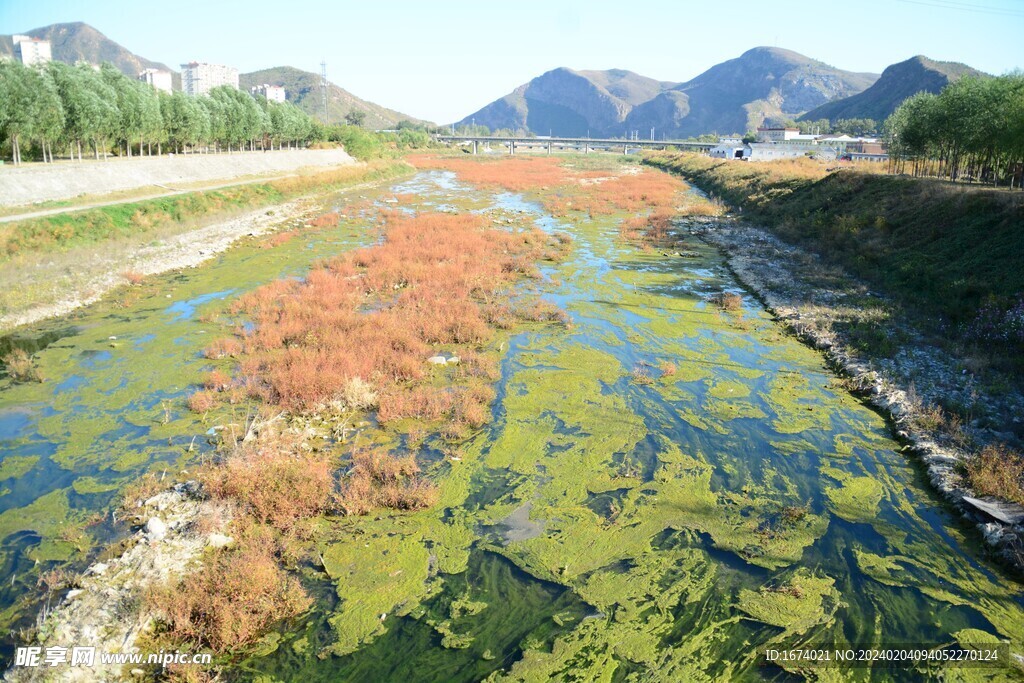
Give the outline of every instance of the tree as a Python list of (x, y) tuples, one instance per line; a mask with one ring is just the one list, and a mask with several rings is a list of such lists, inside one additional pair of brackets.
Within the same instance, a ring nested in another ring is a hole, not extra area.
[(19, 63), (5, 61), (0, 63), (0, 125), (3, 129), (3, 135), (11, 141), (13, 163), (18, 166), (21, 162), (21, 140), (30, 139), (35, 132), (35, 112), (36, 108), (35, 87), (37, 74)]
[(345, 115), (345, 120), (349, 125), (362, 127), (365, 122), (366, 118), (366, 113), (365, 111), (353, 109)]

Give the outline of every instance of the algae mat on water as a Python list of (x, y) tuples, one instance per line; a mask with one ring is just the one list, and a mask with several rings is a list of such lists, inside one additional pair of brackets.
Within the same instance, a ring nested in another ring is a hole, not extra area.
[[(567, 330), (531, 330), (512, 337), (505, 352), (492, 422), (435, 470), (442, 487), (442, 501), (431, 509), (330, 523), (321, 548), (331, 582), (309, 577), (330, 594), (307, 620), (281, 639), (274, 652), (244, 662), (245, 675), (267, 680), (538, 681), (676, 681), (770, 679), (848, 680), (920, 680), (927, 670), (820, 669), (763, 665), (763, 651), (799, 643), (867, 644), (914, 643), (930, 645), (1004, 640), (1021, 653), (1024, 624), (1021, 586), (982, 559), (974, 532), (961, 526), (928, 490), (917, 469), (900, 454), (881, 418), (838, 388), (818, 355), (788, 336), (747, 296), (737, 312), (720, 312), (705, 301), (714, 292), (739, 290), (717, 253), (686, 237), (686, 260), (623, 244), (616, 227), (623, 216), (551, 218), (528, 195), (492, 194), (489, 202), (575, 236), (573, 256), (546, 273), (545, 296), (568, 311), (574, 324)], [(468, 190), (445, 173), (431, 173), (397, 188), (425, 201), (458, 203)], [(948, 679), (1016, 679), (1016, 668), (945, 671)]]
[[(210, 449), (211, 429), (227, 422), (245, 420), (244, 407), (235, 415), (206, 416), (189, 412), (184, 399), (213, 367), (228, 369), (231, 361), (208, 360), (202, 352), (221, 331), (226, 309), (237, 295), (276, 277), (301, 276), (313, 261), (375, 240), (372, 201), (378, 191), (365, 190), (324, 197), (325, 206), (341, 213), (336, 225), (313, 228), (291, 219), (281, 225), (291, 240), (249, 239), (197, 268), (154, 276), (137, 285), (123, 287), (97, 303), (56, 321), (40, 324), (0, 339), (3, 355), (16, 347), (31, 353), (44, 382), (17, 383), (0, 377), (0, 627), (4, 630), (34, 624), (40, 601), (47, 598), (36, 585), (41, 573), (69, 562), (71, 571), (78, 570), (121, 532), (110, 524), (116, 490), (146, 470), (173, 475)], [(16, 634), (0, 638), (0, 656), (10, 654)]]
[[(506, 339), (492, 422), (446, 458), (429, 438), (419, 452), (440, 484), (440, 503), (428, 510), (319, 520), (316, 537), (323, 564), (300, 569), (319, 601), (308, 617), (267, 638), (260, 650), (229, 669), (238, 679), (454, 681), (501, 680), (684, 681), (770, 678), (920, 680), (922, 672), (782, 669), (760, 665), (762, 651), (799, 642), (931, 644), (1006, 639), (1021, 653), (1024, 621), (1020, 586), (981, 558), (976, 536), (941, 508), (917, 471), (897, 450), (882, 419), (834, 386), (819, 356), (789, 337), (747, 296), (739, 311), (722, 312), (705, 302), (714, 293), (739, 291), (719, 255), (684, 234), (686, 258), (642, 250), (621, 240), (617, 226), (626, 216), (547, 215), (532, 196), (484, 191), (461, 183), (449, 172), (430, 172), (389, 188), (407, 199), (400, 210), (491, 211), (573, 234), (573, 256), (548, 270), (540, 290), (572, 316), (571, 329), (528, 329)], [(309, 260), (374, 237), (350, 228), (317, 244), (296, 240), (283, 251), (240, 250), (210, 269), (156, 283), (121, 310), (99, 310), (81, 320), (84, 329), (39, 356), (47, 384), (19, 386), (5, 394), (0, 432), (20, 458), (5, 465), (12, 504), (8, 504), (9, 557), (55, 556), (78, 537), (49, 520), (83, 516), (112, 495), (102, 490), (145, 463), (182, 461), (189, 440), (210, 427), (180, 412), (181, 393), (210, 363), (197, 355), (205, 345), (203, 314), (225, 304), (209, 300), (184, 319), (177, 317), (204, 294), (242, 291), (269, 277), (300, 273)], [(953, 671), (995, 679), (1016, 676), (1012, 669)], [(40, 528), (26, 550), (18, 516)], [(385, 433), (380, 439), (406, 444), (405, 434)]]

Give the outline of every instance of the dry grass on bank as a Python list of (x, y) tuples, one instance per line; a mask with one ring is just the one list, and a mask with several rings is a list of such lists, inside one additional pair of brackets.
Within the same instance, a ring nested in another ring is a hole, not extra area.
[(1024, 506), (1024, 454), (1014, 451), (1003, 444), (993, 444), (987, 446), (966, 463), (968, 479), (976, 494), (984, 496), (992, 496)]

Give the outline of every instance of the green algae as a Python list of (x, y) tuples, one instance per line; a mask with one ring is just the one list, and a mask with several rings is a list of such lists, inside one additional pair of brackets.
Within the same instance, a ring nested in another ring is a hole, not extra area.
[(0, 480), (13, 479), (20, 478), (33, 469), (33, 468), (39, 460), (39, 456), (29, 456), (7, 455), (0, 464)]
[[(705, 295), (732, 282), (709, 249), (691, 263), (638, 252), (618, 242), (617, 216), (564, 222), (576, 237), (573, 260), (553, 267), (543, 286), (574, 318), (571, 330), (530, 329), (510, 339), (492, 424), (457, 446), (458, 460), (448, 459), (427, 468), (440, 485), (440, 503), (429, 511), (324, 521), (317, 543), (336, 603), (317, 607), (324, 631), (309, 626), (250, 666), (277, 671), (276, 679), (358, 680), (388, 667), (405, 680), (726, 680), (758, 678), (757, 648), (794, 637), (844, 641), (844, 629), (929, 638), (943, 635), (937, 614), (959, 633), (968, 625), (985, 627), (969, 637), (1011, 638), (1018, 652), (1023, 625), (1020, 588), (963, 551), (968, 541), (944, 518), (922, 512), (935, 504), (887, 437), (882, 419), (832, 388), (818, 356), (786, 335), (760, 311), (724, 316), (704, 305)], [(58, 454), (64, 465), (106, 467), (140, 447), (147, 453), (179, 431), (198, 433), (231, 416), (219, 415), (205, 424), (183, 412), (167, 423), (159, 402), (145, 408), (110, 404), (111, 413), (133, 412), (132, 425), (146, 435), (117, 437), (124, 424), (101, 411), (106, 391), (118, 391), (119, 357), (133, 342), (109, 350), (106, 333), (130, 336), (112, 320), (97, 326), (89, 350), (111, 352), (111, 366), (78, 392), (95, 411), (82, 439)], [(215, 364), (195, 359), (203, 323), (178, 321), (169, 336), (148, 341), (168, 365), (187, 364), (194, 377)], [(625, 379), (635, 366), (675, 362), (676, 374), (641, 387)], [(479, 591), (481, 555), (492, 583), (517, 585), (509, 604)], [(485, 209), (489, 203), (454, 186), (442, 200), (458, 210)], [(531, 591), (551, 597), (556, 584), (572, 610), (523, 597)], [(94, 471), (71, 485), (76, 492), (107, 485)], [(47, 428), (51, 439), (65, 439), (73, 421), (54, 420)], [(150, 380), (178, 388), (191, 384), (153, 368)], [(90, 450), (90, 439), (118, 445), (112, 459)], [(188, 444), (185, 440), (160, 456), (177, 463)], [(836, 681), (836, 672), (794, 672), (795, 676)], [(423, 202), (440, 200), (437, 189), (417, 189)], [(164, 294), (159, 288), (145, 305), (156, 308)], [(511, 621), (530, 622), (530, 628), (512, 629)], [(529, 525), (526, 536), (507, 532)], [(60, 410), (75, 410), (69, 396)], [(129, 377), (131, 391), (145, 391)]]
[(384, 632), (387, 616), (397, 609), (410, 606), (410, 602), (420, 600), (427, 594), (430, 554), (419, 534), (413, 533), (408, 535), (382, 530), (377, 534), (363, 533), (356, 539), (332, 544), (322, 550), (325, 571), (337, 583), (341, 606), (329, 620), (336, 634), (336, 641), (332, 647), (334, 654), (341, 655), (353, 651), (365, 642)]
[(832, 469), (822, 471), (840, 482), (842, 486), (825, 486), (824, 491), (829, 502), (829, 510), (850, 522), (869, 521), (875, 518), (879, 512), (879, 505), (885, 494), (883, 486), (879, 481), (870, 476), (854, 476)]
[(738, 596), (738, 608), (752, 619), (784, 629), (787, 634), (801, 634), (818, 625), (830, 623), (840, 605), (839, 594), (834, 586), (835, 580), (826, 576), (816, 576), (806, 570), (801, 569), (794, 573), (784, 585), (773, 587), (764, 587), (757, 591), (743, 589)]

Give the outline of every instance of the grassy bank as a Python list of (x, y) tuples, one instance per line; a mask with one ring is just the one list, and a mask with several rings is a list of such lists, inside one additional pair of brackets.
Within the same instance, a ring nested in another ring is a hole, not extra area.
[(366, 182), (394, 177), (408, 167), (399, 162), (379, 160), (366, 165), (355, 165), (260, 183), (247, 184), (110, 206), (13, 222), (0, 228), (0, 263), (20, 254), (66, 250), (80, 245), (95, 244), (106, 239), (141, 235), (181, 223), (202, 220), (214, 216), (267, 206), (314, 191), (327, 191), (358, 182)]
[(135, 283), (140, 276), (195, 264), (195, 260), (224, 249), (234, 239), (254, 231), (271, 229), (310, 196), (323, 195), (356, 185), (390, 179), (412, 171), (405, 162), (380, 159), (364, 165), (352, 166), (256, 184), (249, 184), (41, 218), (2, 226), (0, 235), (0, 329), (10, 329), (27, 322), (65, 313), (96, 298), (117, 285)]
[(749, 220), (763, 223), (786, 240), (807, 247), (841, 265), (899, 301), (957, 324), (971, 324), (981, 307), (992, 299), (1008, 308), (1024, 287), (1024, 199), (1018, 193), (957, 186), (942, 181), (884, 175), (869, 168), (831, 172), (816, 162), (800, 160), (755, 164), (734, 163), (691, 154), (653, 155), (646, 163), (683, 175), (704, 190), (741, 209)]

